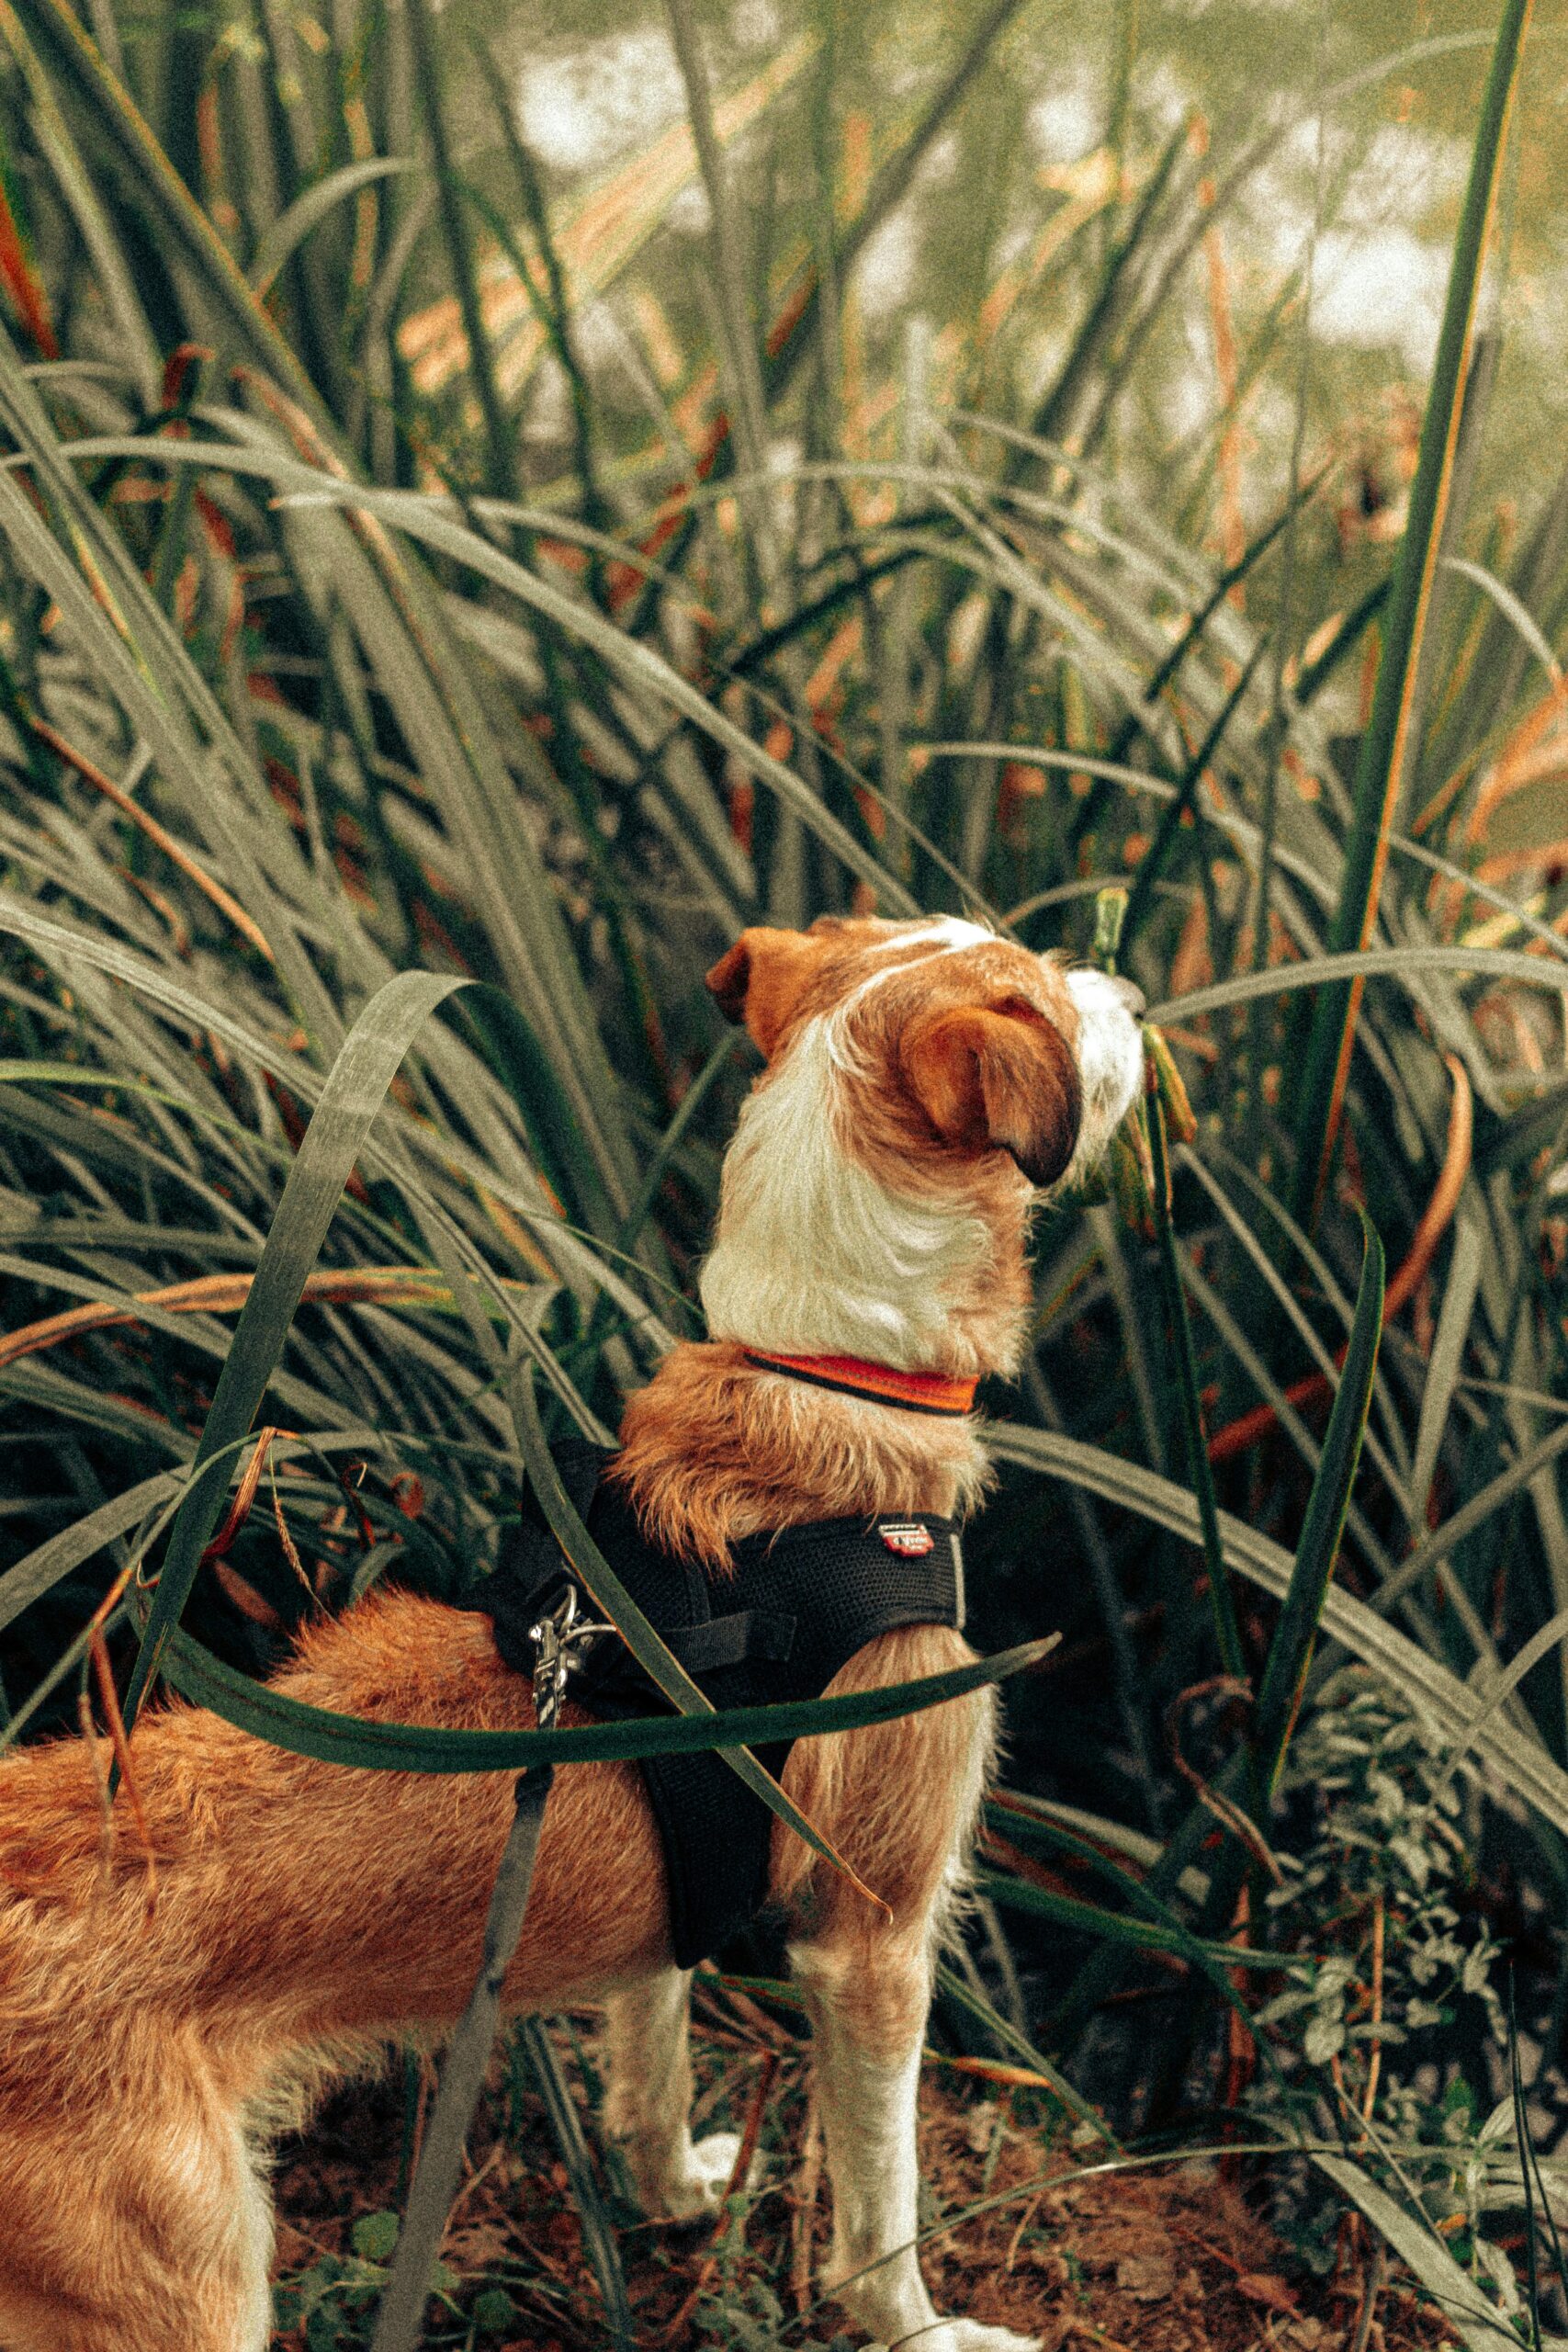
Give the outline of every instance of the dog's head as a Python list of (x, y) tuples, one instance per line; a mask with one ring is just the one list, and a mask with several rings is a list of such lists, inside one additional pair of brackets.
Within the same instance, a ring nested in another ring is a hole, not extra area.
[(1026, 1301), (1021, 1238), (1033, 1194), (1076, 1182), (1096, 1163), (1134, 1099), (1143, 1071), (1137, 992), (1128, 984), (1039, 956), (956, 918), (902, 922), (822, 918), (807, 933), (751, 928), (706, 976), (709, 988), (728, 1017), (743, 1022), (766, 1059), (727, 1161), (718, 1239), (704, 1276), (703, 1295), (713, 1334), (781, 1351), (851, 1352), (908, 1367), (1007, 1368), (1015, 1358)]

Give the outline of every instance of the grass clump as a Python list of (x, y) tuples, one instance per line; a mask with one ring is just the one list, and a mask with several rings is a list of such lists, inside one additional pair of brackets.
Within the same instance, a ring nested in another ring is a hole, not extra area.
[[(944, 141), (998, 143), (1027, 97), (1029, 13), (1007, 4), (953, 20), (913, 85), (876, 109), (849, 102), (869, 57), (813, 17), (730, 76), (675, 7), (687, 116), (582, 195), (552, 185), (464, 7), (143, 19), (48, 0), (0, 28), (0, 1429), (4, 1687), (22, 1731), (67, 1713), (95, 1611), (141, 1695), (126, 1571), (159, 1558), (160, 1622), (254, 1674), (308, 1610), (344, 1607), (389, 1572), (450, 1592), (516, 1508), (518, 1363), (537, 1363), (545, 1431), (601, 1424), (696, 1315), (694, 1276), (747, 1066), (699, 981), (741, 925), (851, 910), (963, 909), (1035, 945), (1089, 952), (1104, 890), (1168, 1052), (1160, 1131), (1130, 1135), (1113, 1200), (1042, 1226), (1034, 1347), (1020, 1390), (990, 1399), (1004, 1482), (971, 1544), (976, 1639), (989, 1650), (1062, 1626), (1061, 1652), (1014, 1689), (997, 1873), (937, 2005), (942, 2051), (1091, 2089), (1117, 2135), (1254, 2132), (1242, 2103), (1270, 2050), (1287, 2087), (1269, 2125), (1320, 2136), (1405, 2214), (1399, 2253), (1450, 2304), (1454, 2266), (1416, 2159), (1484, 2140), (1509, 2076), (1486, 1988), (1508, 1947), (1548, 2177), (1560, 2119), (1564, 1681), (1562, 1036), (1568, 871), (1547, 797), (1562, 763), (1563, 489), (1510, 511), (1483, 494), (1497, 326), (1473, 313), (1499, 224), (1523, 11), (1487, 29), (1446, 319), (1418, 435), (1322, 417), (1301, 257), (1239, 322), (1224, 263), (1299, 96), (1237, 135), (1119, 106), (1090, 152), (1021, 188), (998, 173), (985, 239), (940, 174)], [(880, 319), (864, 296), (873, 240), (912, 218), (972, 257), (925, 313)], [(1327, 236), (1388, 68), (1326, 85), (1313, 231)], [(1225, 363), (1185, 439), (1160, 422), (1183, 334)], [(375, 2282), (342, 2270), (289, 2311), (323, 2343)], [(1237, 435), (1269, 386), (1293, 423), (1247, 470)], [(1501, 2291), (1481, 2201), (1462, 2248), (1475, 2295)], [(701, 190), (705, 268), (679, 265), (682, 191)], [(1326, 1823), (1299, 1791), (1359, 1740)]]

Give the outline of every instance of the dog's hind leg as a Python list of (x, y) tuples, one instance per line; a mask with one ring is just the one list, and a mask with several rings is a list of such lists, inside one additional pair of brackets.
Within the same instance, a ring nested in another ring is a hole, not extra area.
[(108, 2115), (89, 2098), (47, 2136), (23, 2130), (0, 2152), (0, 2348), (12, 2352), (265, 2352), (271, 2336), (271, 2202), (237, 2123), (178, 2095), (153, 2103), (135, 2117)]
[(690, 2127), (692, 2076), (689, 2051), (690, 1973), (671, 1968), (612, 1996), (606, 2003), (607, 2023), (604, 2045), (609, 2078), (604, 2111), (604, 2130), (625, 2163), (634, 2192), (647, 2213), (660, 2218), (690, 2221), (716, 2212), (740, 2146), (737, 2133), (714, 2133), (694, 2143)]

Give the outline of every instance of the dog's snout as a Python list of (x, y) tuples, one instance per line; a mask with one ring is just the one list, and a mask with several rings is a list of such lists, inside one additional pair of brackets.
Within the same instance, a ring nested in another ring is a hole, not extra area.
[(1127, 1012), (1134, 1020), (1141, 1019), (1146, 1010), (1146, 999), (1142, 989), (1134, 981), (1117, 975), (1111, 981), (1111, 986)]

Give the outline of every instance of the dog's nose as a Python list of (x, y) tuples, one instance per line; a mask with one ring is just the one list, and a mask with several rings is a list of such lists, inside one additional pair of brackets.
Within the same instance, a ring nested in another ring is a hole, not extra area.
[(1132, 980), (1117, 975), (1111, 981), (1111, 985), (1127, 1011), (1134, 1020), (1141, 1019), (1145, 1010), (1146, 1001), (1144, 992)]

